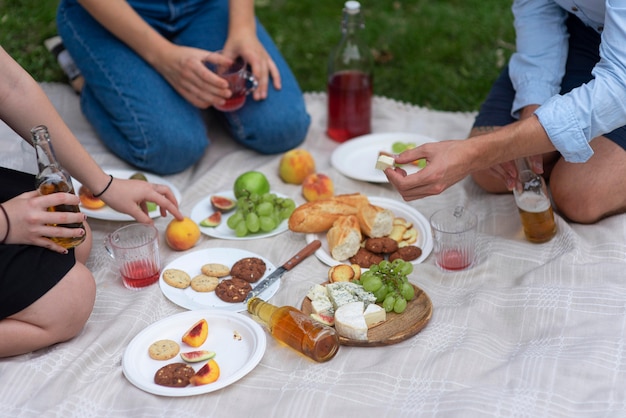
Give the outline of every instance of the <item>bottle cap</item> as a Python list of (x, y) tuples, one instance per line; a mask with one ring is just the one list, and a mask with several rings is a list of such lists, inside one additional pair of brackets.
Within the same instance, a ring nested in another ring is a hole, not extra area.
[(346, 11), (350, 14), (355, 14), (359, 12), (360, 10), (360, 4), (358, 1), (350, 0), (345, 3), (345, 7)]

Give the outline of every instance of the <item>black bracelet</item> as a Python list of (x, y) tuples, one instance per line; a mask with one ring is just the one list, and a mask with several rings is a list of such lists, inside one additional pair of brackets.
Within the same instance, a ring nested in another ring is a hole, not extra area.
[(3, 239), (0, 241), (0, 245), (3, 245), (7, 239), (10, 232), (10, 220), (6, 211), (2, 204), (0, 204), (0, 208), (2, 211), (5, 217), (7, 225), (6, 229), (6, 233)]
[(97, 194), (92, 195), (97, 198), (103, 195), (108, 189), (112, 183), (113, 179), (113, 175), (109, 175), (110, 179), (108, 183), (104, 189), (99, 193)]

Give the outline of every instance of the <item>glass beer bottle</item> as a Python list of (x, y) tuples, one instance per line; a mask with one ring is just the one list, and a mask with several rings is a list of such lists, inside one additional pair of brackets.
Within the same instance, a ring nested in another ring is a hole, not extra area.
[[(75, 193), (69, 173), (59, 165), (56, 159), (48, 131), (46, 126), (40, 125), (31, 129), (32, 142), (35, 149), (38, 167), (35, 186), (41, 195), (46, 195), (59, 192)], [(85, 234), (79, 237), (50, 237), (51, 240), (68, 249), (75, 247), (84, 241)], [(80, 212), (78, 205), (68, 205), (64, 204), (47, 208), (51, 212)], [(80, 223), (60, 224), (58, 226), (70, 228), (84, 228), (82, 221)]]
[(516, 159), (516, 164), (518, 172), (518, 178), (514, 192), (515, 200), (518, 207), (525, 236), (528, 241), (535, 243), (541, 243), (546, 242), (553, 238), (556, 234), (557, 230), (549, 194), (544, 180), (542, 176), (533, 172), (530, 167), (526, 158)]
[(331, 53), (329, 58), (327, 87), (328, 99), (327, 134), (330, 138), (338, 142), (343, 142), (354, 137), (371, 133), (371, 125), (373, 82), (373, 59), (369, 49), (360, 34), (364, 26), (361, 17), (359, 1), (347, 1), (343, 10), (342, 31), (342, 37), (339, 43)]
[(258, 298), (254, 297), (248, 301), (247, 308), (248, 312), (259, 318), (268, 328), (272, 336), (278, 340), (310, 358), (318, 362), (324, 362), (333, 358), (339, 349), (339, 339), (334, 328), (321, 324), (294, 307), (288, 306), (277, 307)]

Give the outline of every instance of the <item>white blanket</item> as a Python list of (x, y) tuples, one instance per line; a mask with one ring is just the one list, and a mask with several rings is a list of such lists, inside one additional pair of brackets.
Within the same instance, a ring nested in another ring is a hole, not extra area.
[[(416, 268), (410, 279), (430, 296), (434, 309), (430, 324), (414, 337), (395, 345), (373, 348), (343, 347), (329, 363), (314, 363), (279, 344), (268, 335), (266, 352), (257, 367), (239, 381), (214, 393), (178, 398), (158, 396), (139, 390), (123, 376), (121, 361), (127, 345), (144, 327), (185, 310), (166, 299), (157, 284), (136, 293), (123, 287), (101, 242), (121, 223), (90, 219), (94, 235), (94, 250), (87, 264), (96, 277), (98, 289), (94, 310), (82, 333), (71, 341), (22, 356), (0, 360), (0, 417), (57, 417), (318, 417), (482, 417), (521, 416), (525, 417), (626, 416), (626, 215), (613, 216), (594, 225), (569, 224), (558, 216), (558, 236), (547, 244), (532, 244), (524, 240), (513, 197), (485, 194), (468, 179), (436, 196), (408, 203), (427, 217), (437, 209), (462, 203), (479, 215), (476, 266), (466, 271), (444, 274), (435, 265), (432, 255)], [(299, 187), (282, 183), (277, 172), (279, 156), (263, 156), (235, 145), (212, 120), (213, 143), (200, 163), (186, 172), (166, 178), (182, 191), (182, 210), (188, 215), (199, 200), (216, 191), (230, 189), (237, 175), (252, 168), (267, 174), (274, 190), (287, 194), (302, 204)], [(436, 139), (465, 138), (473, 120), (473, 113), (436, 112), (382, 98), (374, 99), (373, 132), (416, 132)], [(338, 194), (357, 192), (402, 200), (390, 186), (366, 183), (344, 177), (330, 165), (330, 154), (339, 145), (325, 137), (325, 94), (306, 94), (306, 101), (313, 123), (303, 147), (313, 153), (319, 171), (332, 177)], [(80, 113), (77, 96), (65, 85), (43, 84), (46, 92), (75, 133), (103, 168), (131, 168), (106, 151)], [(272, 238), (244, 241), (227, 241), (203, 237), (193, 250), (233, 246), (257, 253), (279, 266), (306, 242), (304, 235), (287, 232)], [(313, 256), (285, 275), (272, 304), (299, 306), (311, 284), (325, 282), (328, 268)], [(0, 124), (1, 165), (33, 170), (34, 156), (24, 166), (21, 143), (7, 126)], [(174, 252), (163, 244), (161, 250), (164, 265), (186, 253)], [(162, 241), (169, 218), (156, 220)]]

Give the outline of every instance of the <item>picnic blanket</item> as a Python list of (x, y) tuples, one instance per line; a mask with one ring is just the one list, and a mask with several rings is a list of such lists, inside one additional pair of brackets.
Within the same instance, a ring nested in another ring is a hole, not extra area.
[[(95, 244), (87, 265), (95, 276), (98, 290), (94, 310), (82, 333), (70, 341), (25, 355), (0, 360), (0, 417), (305, 417), (309, 418), (350, 417), (626, 417), (626, 215), (614, 216), (592, 225), (567, 224), (557, 213), (558, 235), (548, 243), (534, 244), (525, 241), (512, 195), (488, 195), (467, 179), (436, 196), (405, 203), (427, 217), (439, 208), (462, 204), (478, 214), (477, 261), (471, 269), (445, 273), (436, 266), (432, 255), (416, 267), (409, 280), (425, 291), (433, 303), (433, 316), (422, 332), (397, 344), (381, 347), (341, 347), (336, 357), (326, 363), (315, 363), (280, 344), (267, 333), (267, 347), (259, 364), (244, 377), (223, 389), (200, 395), (180, 397), (158, 396), (137, 388), (123, 375), (122, 360), (126, 347), (145, 327), (186, 310), (166, 298), (157, 284), (137, 292), (125, 289), (102, 243), (105, 236), (124, 223), (90, 219)], [(167, 179), (181, 191), (181, 210), (188, 215), (197, 202), (218, 190), (229, 190), (238, 174), (253, 169), (265, 173), (274, 189), (303, 204), (299, 186), (284, 184), (278, 176), (279, 155), (261, 155), (236, 145), (213, 118), (208, 120), (213, 142), (199, 164)], [(436, 139), (463, 139), (468, 133), (475, 114), (434, 111), (376, 96), (373, 111), (373, 132), (413, 132)], [(305, 100), (313, 121), (303, 146), (316, 158), (317, 170), (333, 178), (336, 193), (359, 193), (403, 201), (391, 186), (354, 180), (336, 171), (329, 158), (339, 144), (325, 137), (326, 95), (308, 92)], [(164, 244), (163, 233), (172, 216), (155, 220), (160, 233), (163, 266), (188, 253), (202, 249), (232, 247), (260, 254), (278, 267), (306, 243), (304, 235), (288, 231), (274, 237), (241, 241), (217, 239), (203, 235), (196, 248), (176, 253)], [(73, 131), (103, 168), (132, 168), (107, 151), (80, 112), (77, 96), (64, 84), (43, 84), (43, 88)], [(270, 303), (299, 307), (310, 286), (326, 281), (328, 266), (311, 256), (285, 275)], [(0, 124), (0, 165), (34, 171), (34, 155), (24, 163), (23, 153), (30, 152), (7, 126)]]

